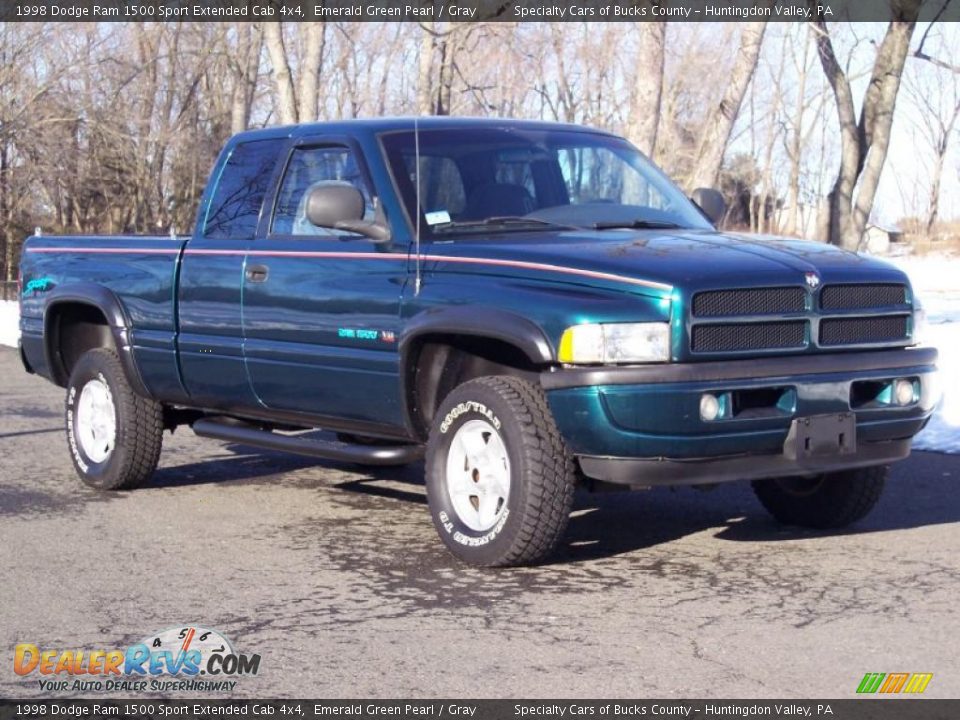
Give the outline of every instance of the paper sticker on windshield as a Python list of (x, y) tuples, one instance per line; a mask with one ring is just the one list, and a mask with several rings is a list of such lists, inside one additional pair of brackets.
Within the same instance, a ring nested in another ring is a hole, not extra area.
[(427, 212), (425, 215), (425, 219), (428, 224), (432, 226), (433, 225), (452, 222), (449, 213), (445, 210), (439, 210), (437, 211)]

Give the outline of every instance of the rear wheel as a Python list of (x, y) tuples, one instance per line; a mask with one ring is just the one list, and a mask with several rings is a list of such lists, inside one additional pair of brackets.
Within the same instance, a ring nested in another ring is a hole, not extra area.
[(439, 408), (432, 425), (426, 455), (426, 485), (431, 514), (441, 539), (458, 559), (476, 566), (499, 566), (529, 564), (543, 560), (552, 552), (564, 533), (571, 509), (576, 475), (572, 459), (555, 424), (541, 388), (515, 377), (497, 376), (474, 379), (453, 390)]
[(115, 352), (102, 348), (86, 352), (77, 362), (68, 381), (65, 411), (67, 438), (75, 470), (82, 481), (92, 487), (102, 490), (132, 489), (140, 485), (150, 477), (158, 464), (162, 441), (163, 419), (160, 403), (136, 395), (131, 389)]
[(761, 503), (775, 519), (784, 524), (821, 529), (842, 528), (864, 518), (877, 503), (882, 493), (888, 473), (888, 466), (878, 466), (823, 474), (809, 478), (781, 478), (767, 479), (753, 482), (753, 489)]

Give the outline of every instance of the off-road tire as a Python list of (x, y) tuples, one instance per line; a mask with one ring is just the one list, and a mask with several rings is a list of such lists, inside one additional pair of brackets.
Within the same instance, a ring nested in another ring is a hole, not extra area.
[(754, 481), (752, 485), (757, 498), (769, 513), (782, 524), (821, 529), (833, 529), (846, 527), (864, 518), (877, 503), (882, 493), (888, 473), (888, 466), (877, 466), (824, 474), (807, 480), (797, 478), (769, 479)]
[[(88, 351), (77, 362), (68, 380), (65, 407), (67, 441), (75, 470), (84, 483), (98, 490), (124, 490), (136, 488), (150, 478), (158, 463), (162, 445), (163, 419), (161, 404), (135, 394), (128, 383), (118, 357), (113, 350), (101, 348)], [(84, 386), (92, 380), (98, 380), (109, 388), (115, 415), (115, 437), (112, 451), (101, 462), (96, 462), (85, 453), (76, 428), (77, 405)]]
[[(471, 380), (454, 389), (441, 404), (432, 423), (426, 454), (426, 487), (431, 515), (442, 541), (458, 559), (475, 566), (514, 566), (540, 562), (552, 553), (564, 534), (572, 505), (576, 474), (574, 462), (555, 423), (543, 392), (540, 388), (522, 379), (506, 376), (490, 376)], [(454, 508), (446, 477), (448, 455), (458, 429), (471, 420), (484, 420), (496, 428), (509, 462), (509, 495), (506, 501), (506, 514), (491, 530), (474, 531), (463, 522)]]

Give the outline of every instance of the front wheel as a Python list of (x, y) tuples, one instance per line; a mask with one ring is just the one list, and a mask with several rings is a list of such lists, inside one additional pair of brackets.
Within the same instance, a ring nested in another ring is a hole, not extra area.
[(767, 479), (753, 482), (753, 489), (760, 502), (775, 519), (784, 524), (821, 529), (833, 529), (845, 527), (865, 517), (877, 503), (884, 487), (888, 471), (886, 466), (871, 467), (823, 474), (809, 478), (781, 478)]
[(543, 560), (554, 550), (565, 530), (571, 509), (576, 476), (574, 464), (553, 419), (541, 388), (515, 377), (493, 376), (468, 381), (451, 392), (437, 411), (431, 428), (426, 457), (426, 488), (433, 521), (443, 542), (458, 559), (476, 566), (503, 566), (529, 564)]
[(77, 362), (68, 380), (65, 412), (68, 445), (76, 472), (84, 483), (99, 490), (134, 489), (148, 479), (156, 468), (161, 450), (163, 426), (162, 408), (159, 403), (136, 395), (130, 387), (116, 353), (111, 350), (102, 348), (88, 351)]

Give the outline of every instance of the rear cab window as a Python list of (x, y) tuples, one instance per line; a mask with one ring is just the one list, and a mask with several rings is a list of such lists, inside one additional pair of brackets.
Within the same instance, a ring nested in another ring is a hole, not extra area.
[(217, 179), (217, 184), (208, 206), (203, 228), (203, 237), (213, 239), (249, 239), (255, 236), (264, 200), (270, 189), (270, 182), (280, 154), (287, 142), (286, 138), (271, 138), (240, 143), (233, 149), (223, 166)]

